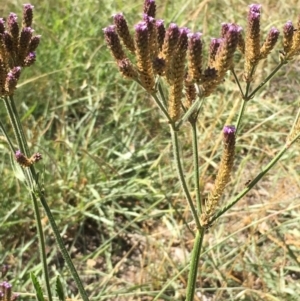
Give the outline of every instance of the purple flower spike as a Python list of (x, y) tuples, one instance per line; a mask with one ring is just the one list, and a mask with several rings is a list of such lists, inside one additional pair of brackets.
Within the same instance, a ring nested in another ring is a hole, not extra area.
[(166, 31), (164, 41), (163, 49), (168, 60), (168, 56), (171, 56), (173, 53), (178, 42), (179, 33), (179, 29), (177, 25), (175, 23), (171, 23)]
[(40, 42), (41, 36), (42, 35), (37, 35), (33, 37), (32, 37), (30, 41), (28, 51), (31, 52), (35, 51), (37, 48)]
[(30, 4), (24, 4), (23, 9), (23, 26), (26, 27), (30, 27), (32, 26), (33, 14), (33, 10), (34, 6)]
[(104, 34), (106, 42), (111, 51), (113, 55), (116, 60), (121, 60), (125, 58), (126, 58), (120, 42), (119, 37), (117, 34), (115, 25), (111, 25), (103, 29)]
[(155, 0), (145, 0), (144, 5), (144, 13), (154, 18), (155, 18), (156, 12), (156, 5)]
[(188, 28), (184, 27), (179, 29), (179, 36), (178, 40), (177, 51), (185, 51), (187, 50), (188, 42), (188, 33), (190, 33), (190, 30)]
[(7, 22), (8, 29), (13, 38), (16, 39), (18, 37), (19, 33), (19, 26), (17, 22), (17, 15), (14, 13), (10, 13), (8, 17)]
[(29, 27), (24, 27), (26, 28), (22, 28), (20, 35), (19, 42), (19, 47), (21, 52), (25, 52), (27, 50), (34, 31), (33, 29)]
[(123, 43), (129, 51), (130, 50), (133, 54), (135, 50), (134, 42), (129, 30), (126, 19), (124, 17), (122, 13), (118, 13), (118, 14), (113, 15), (114, 23), (116, 27), (116, 30)]
[(14, 91), (15, 91), (18, 80), (20, 77), (21, 72), (21, 68), (19, 67), (15, 67), (9, 72), (8, 73), (6, 79), (5, 85), (5, 89), (8, 94), (9, 95), (13, 95)]
[(294, 27), (291, 21), (287, 21), (283, 28), (283, 47), (285, 54), (288, 54), (292, 47), (293, 41), (294, 31)]
[(162, 20), (156, 20), (155, 27), (156, 25), (157, 33), (157, 38), (160, 51), (162, 48), (163, 43), (165, 36), (166, 31), (164, 25), (164, 21)]
[(199, 32), (195, 33), (189, 33), (188, 36), (188, 75), (189, 79), (198, 82), (200, 81), (202, 70), (202, 44), (201, 37), (203, 35)]
[(209, 52), (210, 61), (214, 61), (215, 59), (216, 54), (223, 40), (222, 38), (212, 38), (211, 41), (210, 45)]

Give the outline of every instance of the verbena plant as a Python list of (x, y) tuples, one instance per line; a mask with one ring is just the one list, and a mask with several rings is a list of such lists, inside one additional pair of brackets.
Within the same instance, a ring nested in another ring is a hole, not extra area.
[[(213, 223), (250, 191), (253, 187), (274, 165), (300, 136), (300, 123), (296, 115), (294, 126), (283, 148), (273, 159), (253, 180), (246, 184), (245, 189), (233, 199), (226, 202), (225, 206), (221, 208), (219, 202), (226, 186), (230, 181), (230, 176), (234, 164), (236, 139), (240, 132), (242, 122), (247, 110), (247, 104), (256, 94), (276, 73), (284, 65), (294, 58), (300, 51), (300, 32), (294, 28), (291, 22), (285, 23), (283, 31), (283, 44), (280, 51), (278, 66), (256, 87), (254, 81), (259, 62), (266, 59), (275, 46), (279, 36), (279, 30), (272, 28), (261, 45), (260, 20), (260, 5), (254, 4), (250, 6), (245, 37), (240, 26), (228, 23), (222, 25), (220, 38), (212, 40), (208, 52), (208, 58), (204, 58), (203, 40), (200, 33), (193, 33), (187, 28), (179, 28), (174, 22), (166, 28), (162, 20), (156, 20), (156, 1), (149, 0), (144, 3), (143, 20), (135, 25), (133, 36), (128, 28), (127, 22), (122, 14), (115, 14), (114, 19), (115, 24), (104, 29), (105, 39), (122, 75), (137, 82), (150, 94), (169, 124), (174, 152), (174, 159), (181, 185), (191, 210), (193, 221), (189, 226), (196, 232), (188, 280), (186, 299), (193, 300), (195, 292), (199, 261), (202, 251), (202, 245), (205, 234)], [(14, 93), (23, 68), (31, 66), (35, 60), (35, 51), (41, 38), (33, 34), (32, 25), (32, 5), (24, 5), (22, 28), (19, 27), (15, 14), (11, 13), (5, 23), (2, 18), (0, 22), (0, 92), (15, 135), (14, 140), (1, 121), (0, 126), (14, 155), (16, 172), (19, 178), (25, 183), (32, 200), (37, 226), (48, 301), (53, 299), (49, 282), (44, 238), (39, 209), (40, 203), (47, 215), (58, 245), (75, 280), (83, 300), (88, 300), (87, 295), (67, 252), (46, 201), (44, 190), (39, 180), (39, 175), (34, 166), (42, 157), (40, 153), (34, 153), (29, 149), (14, 99)], [(241, 94), (241, 108), (235, 125), (225, 125), (223, 131), (223, 152), (215, 179), (214, 188), (207, 197), (201, 190), (198, 159), (199, 137), (197, 122), (205, 116), (201, 109), (208, 96), (215, 92), (219, 85), (223, 85), (231, 72)], [(186, 123), (190, 126), (193, 139), (194, 182), (192, 186), (188, 181), (182, 165), (182, 155), (180, 148), (184, 142), (180, 141), (179, 131), (187, 130)], [(236, 51), (244, 57), (244, 72), (242, 78), (237, 75), (234, 60)], [(0, 297), (9, 300), (11, 293), (11, 286), (5, 282), (1, 287)], [(36, 278), (31, 275), (40, 301), (43, 297)], [(59, 298), (64, 299), (60, 293)]]
[[(120, 72), (124, 77), (135, 81), (139, 84), (150, 94), (169, 124), (172, 140), (174, 159), (177, 169), (178, 176), (193, 218), (192, 226), (195, 233), (195, 239), (193, 248), (186, 292), (186, 300), (190, 301), (194, 299), (199, 261), (202, 251), (203, 240), (206, 232), (215, 221), (223, 215), (243, 197), (259, 182), (300, 137), (300, 120), (297, 115), (292, 129), (285, 144), (279, 152), (261, 171), (254, 179), (246, 183), (244, 190), (232, 199), (226, 201), (224, 207), (219, 204), (227, 184), (229, 183), (235, 159), (236, 139), (240, 132), (242, 122), (247, 110), (247, 105), (251, 100), (271, 79), (280, 69), (300, 53), (300, 30), (295, 29), (290, 20), (283, 27), (282, 47), (280, 47), (278, 64), (272, 72), (257, 86), (254, 81), (260, 61), (265, 60), (277, 44), (280, 32), (275, 27), (271, 28), (262, 43), (263, 38), (260, 28), (261, 4), (250, 4), (247, 20), (247, 26), (244, 35), (242, 27), (233, 23), (222, 23), (220, 38), (212, 39), (209, 48), (207, 58), (204, 54), (202, 33), (198, 32), (193, 33), (186, 27), (180, 27), (174, 23), (165, 26), (163, 20), (156, 19), (156, 4), (154, 0), (145, 0), (143, 9), (142, 20), (134, 26), (134, 34), (130, 32), (126, 19), (122, 13), (118, 13), (113, 16), (114, 24), (105, 28), (104, 33), (107, 44)], [(224, 125), (223, 132), (223, 148), (218, 170), (212, 190), (207, 197), (201, 189), (199, 171), (198, 148), (204, 147), (198, 143), (199, 136), (197, 124), (200, 118), (205, 118), (205, 113), (201, 109), (208, 96), (214, 93), (219, 86), (224, 84), (229, 75), (232, 76), (240, 92), (241, 104), (238, 116), (234, 125)], [(185, 143), (179, 139), (179, 132), (187, 130), (186, 123), (190, 125), (192, 138), (194, 183), (190, 186), (183, 168), (183, 158), (180, 148)], [(236, 65), (234, 61), (234, 56), (237, 51), (243, 58), (243, 73), (240, 78), (236, 72)], [(300, 28), (300, 17), (296, 27)]]

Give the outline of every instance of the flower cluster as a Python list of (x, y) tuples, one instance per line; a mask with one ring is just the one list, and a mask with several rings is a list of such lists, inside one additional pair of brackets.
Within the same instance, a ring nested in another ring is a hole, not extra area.
[[(156, 5), (154, 0), (145, 0), (142, 20), (134, 26), (134, 34), (131, 34), (125, 18), (121, 12), (113, 16), (114, 24), (104, 28), (104, 34), (106, 42), (113, 56), (117, 63), (119, 70), (123, 76), (137, 81), (150, 93), (155, 93), (156, 89), (155, 84), (157, 75), (163, 77), (166, 81), (168, 85), (168, 97), (167, 110), (171, 120), (175, 121), (179, 119), (181, 115), (182, 108), (188, 109), (195, 100), (197, 95), (195, 85), (200, 85), (202, 96), (207, 96), (211, 94), (218, 85), (222, 82), (226, 72), (232, 67), (233, 61), (233, 55), (239, 43), (242, 28), (234, 24), (229, 23), (222, 26), (222, 38), (212, 40), (208, 62), (205, 68), (203, 62), (201, 32), (193, 33), (187, 28), (181, 28), (172, 22), (166, 29), (163, 20), (155, 19), (156, 15)], [(135, 56), (135, 63), (132, 62), (126, 54), (125, 49)]]
[(21, 73), (21, 68), (30, 66), (35, 62), (36, 56), (35, 51), (39, 45), (40, 39), (40, 35), (33, 35), (34, 31), (32, 28), (33, 12), (33, 6), (30, 4), (24, 4), (23, 11), (23, 19), (21, 29), (19, 26), (17, 19), (17, 15), (13, 13), (10, 13), (5, 23), (4, 18), (0, 18), (0, 96), (12, 95), (14, 92)]
[(42, 159), (42, 155), (40, 153), (36, 153), (34, 154), (29, 158), (28, 158), (19, 150), (18, 149), (15, 153), (15, 158), (18, 163), (23, 167), (28, 167), (41, 160)]

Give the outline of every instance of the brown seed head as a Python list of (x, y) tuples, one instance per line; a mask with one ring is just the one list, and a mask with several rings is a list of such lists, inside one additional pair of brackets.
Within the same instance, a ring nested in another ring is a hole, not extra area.
[(24, 27), (26, 28), (22, 28), (21, 31), (19, 39), (18, 52), (18, 64), (21, 65), (28, 53), (30, 41), (34, 30), (29, 27)]
[(199, 33), (192, 33), (188, 34), (188, 39), (189, 37), (188, 44), (188, 80), (194, 82), (199, 83), (201, 79), (202, 67), (202, 45), (201, 36), (202, 34), (198, 32)]
[(211, 41), (209, 51), (209, 66), (213, 66), (215, 61), (215, 59), (218, 49), (219, 48), (222, 41), (222, 38), (212, 38)]
[(118, 66), (119, 70), (121, 73), (125, 78), (137, 80), (138, 78), (138, 73), (134, 67), (133, 65), (128, 58), (124, 59), (123, 59), (119, 61), (118, 62)]
[(246, 34), (245, 45), (245, 54), (244, 77), (247, 82), (252, 81), (251, 74), (252, 70), (257, 64), (259, 60), (260, 54), (260, 13), (261, 5), (257, 4), (252, 4), (249, 6), (248, 21)]
[(283, 50), (286, 56), (288, 56), (292, 47), (293, 43), (294, 27), (291, 21), (287, 21), (283, 28)]
[(116, 30), (123, 43), (128, 50), (133, 53), (135, 52), (135, 48), (133, 39), (129, 31), (129, 30), (126, 19), (124, 17), (122, 13), (117, 13), (119, 14), (114, 14), (113, 17)]
[(106, 42), (113, 56), (117, 61), (126, 58), (126, 56), (123, 50), (118, 36), (116, 30), (116, 26), (115, 28), (114, 24), (103, 29), (104, 34)]
[(300, 17), (299, 15), (297, 25), (297, 29), (298, 30), (294, 31), (293, 38), (292, 46), (288, 55), (289, 58), (291, 58), (291, 57), (299, 54), (300, 52)]
[(245, 52), (245, 42), (244, 38), (242, 34), (242, 32), (239, 33), (239, 38), (237, 48), (243, 55)]
[(148, 40), (149, 32), (146, 22), (141, 22), (135, 25), (135, 45), (136, 51), (137, 67), (139, 74), (140, 80), (144, 88), (150, 93), (154, 92), (155, 81), (152, 63), (150, 56), (149, 39)]
[(210, 217), (212, 217), (215, 212), (216, 208), (228, 182), (230, 181), (230, 176), (234, 161), (235, 153), (235, 132), (236, 130), (234, 126), (225, 126), (223, 130), (223, 151), (219, 168), (216, 178), (213, 190), (211, 192), (206, 203), (206, 208), (205, 213), (201, 216), (201, 220), (202, 226), (206, 226), (203, 221), (209, 221)]
[(165, 60), (166, 68), (166, 73), (168, 69), (177, 45), (179, 36), (179, 30), (178, 26), (174, 23), (171, 23), (165, 34), (165, 36), (161, 52), (159, 55), (159, 57)]
[(162, 48), (165, 36), (166, 31), (163, 23), (165, 21), (161, 20), (156, 20), (155, 26), (156, 24), (157, 37), (158, 45), (160, 52), (162, 49)]
[(190, 31), (186, 28), (180, 28), (179, 32), (178, 43), (173, 57), (170, 66), (170, 73), (169, 77), (170, 89), (169, 95), (168, 108), (169, 114), (172, 120), (175, 121), (179, 119), (181, 110), (181, 104), (183, 85), (185, 78), (185, 61), (187, 50), (188, 42), (188, 38), (187, 36)]
[(153, 59), (153, 58), (157, 57), (159, 50), (158, 43), (157, 28), (155, 23), (156, 23), (154, 18), (145, 14), (143, 15), (143, 19), (147, 26), (148, 30), (149, 47), (150, 53), (150, 57), (152, 61)]
[(272, 27), (267, 36), (266, 40), (260, 50), (260, 59), (263, 59), (267, 57), (274, 47), (278, 39), (280, 32), (274, 27)]

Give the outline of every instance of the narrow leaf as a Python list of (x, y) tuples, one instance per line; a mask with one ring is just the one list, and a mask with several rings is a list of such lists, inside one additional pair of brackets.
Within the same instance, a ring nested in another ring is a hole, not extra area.
[(30, 273), (31, 279), (35, 289), (36, 295), (36, 299), (39, 301), (45, 301), (41, 287), (41, 286), (35, 275), (32, 273)]
[(58, 297), (60, 301), (64, 301), (67, 299), (65, 299), (63, 287), (61, 282), (59, 276), (57, 276), (56, 283), (56, 290)]

